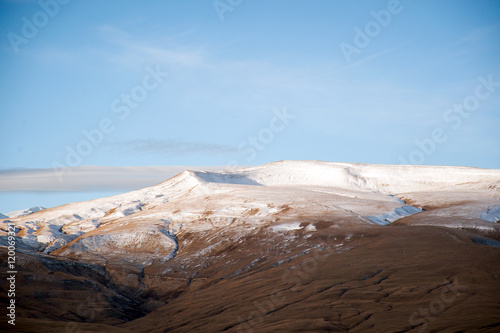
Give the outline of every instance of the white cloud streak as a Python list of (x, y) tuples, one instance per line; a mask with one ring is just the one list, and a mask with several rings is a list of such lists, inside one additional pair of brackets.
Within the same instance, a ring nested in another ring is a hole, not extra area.
[[(196, 49), (177, 46), (174, 37), (169, 41), (165, 41), (168, 46), (159, 47), (144, 41), (140, 41), (133, 39), (131, 35), (111, 25), (105, 25), (97, 28), (102, 38), (112, 44), (122, 48), (121, 53), (112, 55), (110, 59), (115, 62), (127, 66), (136, 66), (138, 62), (145, 61), (153, 63), (158, 63), (165, 64), (169, 66), (178, 66), (192, 68), (204, 65), (206, 55), (203, 49), (197, 48)], [(190, 32), (185, 32), (180, 35), (187, 34)]]
[(133, 140), (122, 142), (110, 142), (108, 146), (121, 149), (128, 153), (153, 154), (168, 154), (181, 155), (198, 153), (202, 153), (210, 155), (237, 153), (238, 151), (237, 147), (228, 145), (188, 141), (172, 140), (139, 139), (137, 140)]
[(118, 167), (96, 166), (80, 166), (82, 167), (68, 168), (65, 171), (64, 181), (60, 182), (54, 170), (50, 168), (44, 169), (24, 169), (0, 170), (0, 192), (30, 191), (39, 192), (81, 192), (104, 191), (129, 191), (155, 185), (164, 181), (186, 170), (218, 171), (226, 168), (221, 166), (138, 166)]

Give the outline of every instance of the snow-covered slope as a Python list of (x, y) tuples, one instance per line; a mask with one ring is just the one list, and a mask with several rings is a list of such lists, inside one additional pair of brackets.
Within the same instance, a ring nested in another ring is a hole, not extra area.
[[(271, 231), (288, 230), (290, 225), (305, 228), (307, 220), (341, 224), (389, 224), (403, 217), (415, 214), (426, 218), (412, 220), (412, 224), (432, 224), (462, 227), (498, 229), (497, 219), (500, 200), (500, 171), (464, 167), (372, 165), (310, 161), (282, 161), (261, 166), (231, 171), (212, 172), (186, 171), (158, 185), (111, 197), (65, 205), (12, 219), (19, 229), (18, 233), (24, 244), (38, 250), (60, 254), (75, 253), (83, 249), (105, 258), (108, 253), (116, 253), (136, 242), (155, 244), (163, 243), (166, 252), (160, 255), (168, 257), (175, 254), (175, 237), (181, 232), (194, 232), (231, 226), (244, 228), (269, 227)], [(148, 255), (157, 255), (145, 248), (140, 257), (143, 262)], [(461, 223), (449, 222), (448, 217), (461, 217)]]
[(215, 182), (239, 184), (282, 185), (292, 185), (325, 186), (341, 188), (351, 190), (369, 190), (387, 193), (394, 193), (436, 190), (459, 186), (470, 188), (485, 189), (492, 185), (500, 189), (499, 170), (494, 170), (464, 167), (432, 166), (392, 165), (375, 165), (344, 163), (337, 163), (314, 161), (280, 161), (261, 166), (243, 169), (225, 173), (198, 172), (197, 175), (208, 182)]
[[(27, 318), (28, 332), (44, 327), (46, 331), (59, 332), (79, 321), (83, 331), (172, 331), (193, 332), (286, 331), (298, 327), (304, 331), (407, 331), (424, 327), (417, 323), (410, 327), (408, 321), (419, 309), (444, 295), (452, 302), (425, 324), (430, 331), (498, 328), (498, 317), (488, 315), (500, 309), (498, 294), (500, 222), (500, 170), (452, 167), (370, 165), (308, 161), (283, 161), (250, 168), (218, 172), (186, 171), (155, 186), (111, 197), (70, 204), (0, 221), (0, 245), (6, 245), (7, 224), (13, 222), (17, 227), (17, 263), (23, 265), (16, 296), (25, 301), (16, 306), (21, 327), (21, 318)], [(8, 248), (0, 246), (7, 257)]]
[(5, 218), (13, 218), (25, 216), (38, 212), (45, 209), (44, 207), (40, 206), (36, 206), (23, 210), (15, 211), (8, 213), (7, 213)]

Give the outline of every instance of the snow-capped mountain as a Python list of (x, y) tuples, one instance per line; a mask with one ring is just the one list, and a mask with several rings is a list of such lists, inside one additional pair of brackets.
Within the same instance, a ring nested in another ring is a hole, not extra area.
[(44, 207), (40, 206), (36, 206), (23, 210), (13, 211), (5, 215), (7, 216), (2, 218), (13, 218), (26, 216), (40, 211), (45, 209)]
[[(80, 296), (72, 296), (66, 301), (67, 280), (76, 279), (80, 288), (98, 291), (107, 297), (101, 301), (107, 312), (98, 316), (99, 323), (137, 321), (120, 327), (134, 331), (159, 325), (157, 331), (197, 331), (190, 321), (196, 314), (171, 315), (183, 309), (204, 312), (215, 331), (248, 331), (257, 327), (251, 319), (237, 319), (241, 307), (252, 313), (253, 301), (238, 303), (241, 296), (252, 298), (254, 288), (262, 295), (274, 294), (266, 284), (253, 276), (272, 276), (273, 282), (284, 294), (289, 291), (289, 279), (285, 278), (299, 264), (325, 257), (322, 266), (295, 276), (294, 281), (321, 284), (314, 288), (319, 293), (331, 289), (340, 309), (346, 304), (341, 295), (353, 288), (369, 288), (370, 292), (357, 297), (368, 297), (370, 305), (386, 296), (374, 296), (385, 286), (383, 277), (371, 284), (372, 278), (384, 271), (392, 271), (386, 295), (399, 294), (418, 300), (433, 296), (426, 292), (453, 278), (449, 273), (435, 281), (432, 277), (445, 265), (448, 272), (461, 272), (467, 263), (459, 258), (476, 257), (489, 272), (497, 271), (491, 264), (498, 259), (497, 243), (500, 238), (500, 171), (465, 167), (373, 165), (311, 161), (282, 161), (256, 167), (215, 172), (186, 171), (155, 186), (106, 198), (69, 204), (6, 220), (1, 223), (0, 244), (6, 245), (7, 223), (15, 223), (22, 260), (38, 274), (47, 274), (42, 280), (64, 296), (57, 296), (62, 308), (71, 308)], [(362, 305), (353, 306), (362, 320), (352, 323), (346, 319), (330, 319), (345, 326), (344, 331), (365, 328), (383, 322), (360, 310)], [(261, 315), (271, 319), (263, 331), (273, 331), (272, 322), (287, 331), (286, 324), (272, 315), (281, 305), (277, 304), (273, 310), (260, 311)], [(384, 326), (379, 331), (409, 330), (407, 317), (395, 329)], [(421, 296), (410, 295), (414, 284), (426, 284)], [(496, 286), (496, 277), (480, 275), (486, 286)], [(286, 308), (301, 303), (291, 293), (287, 297)], [(207, 306), (191, 308), (191, 296)], [(485, 288), (484, 297), (494, 297), (494, 288)], [(337, 326), (320, 322), (319, 326), (332, 331)], [(391, 309), (400, 306), (397, 299), (388, 301)], [(33, 310), (26, 310), (32, 317), (45, 316)], [(325, 280), (307, 280), (325, 273)], [(414, 311), (410, 301), (402, 312)], [(78, 321), (69, 311), (63, 318)], [(226, 293), (232, 297), (223, 301), (218, 295)], [(337, 285), (328, 279), (338, 273)], [(245, 290), (243, 281), (254, 287)], [(302, 322), (304, 330), (315, 331)], [(61, 277), (51, 276), (55, 270)], [(390, 287), (390, 281), (400, 281)], [(470, 308), (468, 303), (459, 307)]]
[[(20, 230), (19, 235), (25, 244), (35, 249), (50, 253), (64, 246), (59, 253), (80, 242), (96, 244), (92, 248), (102, 251), (106, 244), (110, 244), (114, 250), (120, 247), (116, 244), (128, 244), (124, 232), (126, 224), (137, 238), (141, 233), (164, 232), (163, 239), (172, 247), (170, 235), (181, 231), (198, 231), (229, 226), (256, 225), (289, 225), (290, 229), (306, 220), (328, 216), (350, 223), (389, 224), (403, 217), (419, 213), (425, 217), (412, 223), (421, 224), (444, 225), (450, 227), (471, 227), (498, 230), (500, 225), (494, 224), (500, 205), (500, 171), (461, 167), (370, 165), (311, 161), (281, 161), (262, 166), (230, 171), (210, 172), (186, 171), (156, 186), (111, 197), (70, 204), (50, 209), (35, 207), (25, 211), (9, 213), (9, 217), (20, 216), (15, 221)], [(434, 220), (435, 216), (447, 217), (452, 215), (466, 218), (466, 222), (451, 222), (444, 219)], [(105, 233), (107, 238), (119, 237), (119, 240), (94, 242), (95, 237), (102, 238)], [(137, 242), (134, 237), (130, 242)]]

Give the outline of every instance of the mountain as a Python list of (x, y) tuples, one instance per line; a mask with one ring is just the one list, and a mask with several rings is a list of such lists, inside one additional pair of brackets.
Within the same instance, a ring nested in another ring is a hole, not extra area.
[(6, 217), (1, 217), (4, 218), (13, 218), (25, 216), (38, 212), (45, 209), (44, 207), (40, 206), (36, 206), (24, 210), (14, 211), (6, 214)]
[[(10, 219), (17, 227), (19, 260), (24, 263), (19, 288), (21, 296), (19, 319), (28, 331), (43, 322), (46, 331), (58, 330), (67, 325), (95, 331), (187, 332), (200, 331), (257, 332), (301, 330), (310, 331), (380, 331), (457, 330), (498, 329), (499, 300), (500, 258), (500, 170), (461, 167), (373, 165), (311, 161), (282, 161), (256, 167), (216, 172), (186, 171), (155, 186), (111, 197), (65, 205)], [(4, 220), (0, 244), (7, 245), (7, 224)], [(421, 308), (432, 313), (426, 316), (420, 312)]]

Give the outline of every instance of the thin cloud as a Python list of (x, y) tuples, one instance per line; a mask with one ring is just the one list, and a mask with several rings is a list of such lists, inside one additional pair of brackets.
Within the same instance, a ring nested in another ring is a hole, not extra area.
[(314, 76), (313, 78), (317, 79), (322, 77), (329, 76), (340, 73), (341, 72), (352, 69), (360, 66), (367, 62), (380, 57), (383, 55), (391, 52), (402, 47), (410, 42), (414, 39), (410, 39), (390, 48), (380, 51), (374, 54), (368, 56), (364, 58), (358, 60), (333, 71), (332, 71)]
[(237, 147), (229, 145), (207, 143), (201, 142), (170, 140), (157, 140), (151, 139), (149, 140), (136, 140), (121, 142), (110, 143), (113, 148), (118, 147), (125, 151), (126, 153), (145, 154), (165, 154), (176, 155), (199, 154), (199, 153), (211, 155), (228, 154), (236, 153), (238, 151)]
[[(168, 46), (158, 47), (157, 44), (153, 44), (143, 41), (136, 40), (129, 34), (111, 25), (104, 25), (97, 28), (98, 31), (103, 39), (121, 48), (121, 53), (110, 56), (112, 61), (128, 66), (133, 66), (139, 62), (161, 63), (169, 66), (194, 67), (202, 66), (204, 64), (206, 55), (201, 48), (194, 49), (185, 47), (173, 46)], [(174, 35), (166, 39), (168, 44), (179, 44), (173, 42), (178, 37)], [(179, 36), (190, 34), (190, 30), (186, 32), (182, 32)], [(169, 43), (168, 39), (171, 39)]]
[(449, 43), (449, 47), (462, 44), (466, 44), (471, 42), (475, 42), (481, 39), (495, 31), (497, 30), (500, 25), (499, 23), (495, 23), (497, 24), (493, 24), (480, 27), (469, 31), (461, 38), (453, 42)]
[[(226, 168), (221, 166), (139, 166), (117, 167), (95, 166), (81, 166), (83, 167), (67, 168), (56, 170), (51, 168), (37, 169), (20, 169), (0, 170), (0, 192), (34, 191), (35, 192), (82, 192), (105, 191), (129, 191), (155, 185), (164, 181), (186, 170), (218, 171)], [(62, 176), (62, 181), (59, 180), (58, 173)]]

